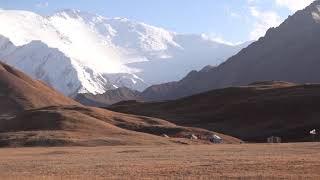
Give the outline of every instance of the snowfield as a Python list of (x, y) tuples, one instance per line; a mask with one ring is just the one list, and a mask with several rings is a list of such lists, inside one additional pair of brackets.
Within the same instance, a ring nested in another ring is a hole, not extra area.
[(103, 93), (108, 90), (124, 86), (141, 91), (150, 85), (178, 80), (183, 77), (191, 70), (199, 70), (207, 65), (218, 65), (231, 56), (235, 54), (248, 44), (244, 44), (235, 46), (219, 43), (202, 35), (179, 34), (142, 23), (122, 18), (107, 18), (99, 15), (73, 10), (66, 10), (58, 12), (51, 16), (42, 16), (32, 12), (9, 10), (0, 10), (0, 56), (1, 60), (27, 73), (33, 77), (42, 80), (66, 95), (71, 96), (81, 93), (89, 92), (95, 94)]

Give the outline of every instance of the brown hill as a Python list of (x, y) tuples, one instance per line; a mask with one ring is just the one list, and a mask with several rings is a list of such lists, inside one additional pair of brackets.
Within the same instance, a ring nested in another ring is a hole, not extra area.
[(5, 64), (0, 62), (0, 114), (9, 114), (32, 108), (38, 108), (46, 106), (59, 105), (79, 105), (78, 103), (71, 99), (64, 96), (53, 89), (47, 86), (43, 83), (39, 81), (31, 79), (30, 77), (19, 71)]
[[(37, 109), (27, 110), (13, 117), (4, 119), (0, 119), (0, 146), (8, 146), (12, 147), (23, 146), (90, 146), (113, 145), (152, 145), (187, 144), (209, 144), (209, 140), (201, 140), (195, 141), (187, 139), (190, 134), (194, 134), (200, 137), (208, 137), (215, 133), (223, 138), (225, 143), (241, 143), (239, 139), (202, 129), (198, 128), (189, 128), (176, 125), (160, 119), (117, 113), (102, 109), (83, 107), (85, 106), (54, 106)], [(167, 135), (172, 138), (161, 137), (162, 133)]]
[(248, 86), (220, 89), (188, 97), (182, 99), (163, 102), (140, 103), (135, 101), (118, 103), (110, 107), (110, 109), (121, 112), (137, 114), (161, 118), (180, 125), (197, 127), (220, 132), (234, 136), (247, 141), (265, 142), (267, 137), (272, 136), (280, 136), (286, 141), (300, 141), (307, 140), (309, 136), (309, 131), (316, 128), (320, 129), (320, 114), (319, 110), (320, 102), (320, 85), (316, 84), (302, 85), (297, 85), (292, 83), (278, 82), (259, 82)]
[[(181, 127), (160, 119), (117, 113), (102, 109), (85, 107), (55, 91), (39, 81), (34, 80), (22, 73), (5, 64), (0, 63), (0, 70), (0, 146), (65, 146), (78, 145), (85, 146), (108, 145), (124, 145), (177, 144), (199, 144), (210, 143), (206, 140), (195, 141), (186, 139), (190, 134), (194, 134), (205, 137), (216, 133), (204, 129)], [(218, 134), (225, 139), (225, 143), (240, 143), (239, 139)], [(165, 138), (160, 136), (164, 133), (173, 138)]]
[(199, 93), (205, 92), (214, 89), (245, 85), (257, 81), (269, 81), (273, 80), (293, 82), (302, 84), (307, 83), (320, 83), (320, 76), (317, 74), (320, 67), (319, 55), (320, 57), (320, 52), (318, 48), (320, 45), (320, 1), (316, 0), (309, 6), (303, 10), (299, 11), (282, 23), (279, 27), (269, 29), (265, 36), (253, 43), (233, 57), (229, 58), (226, 62), (215, 68), (206, 68), (206, 70), (198, 72), (194, 71), (180, 81), (166, 84), (158, 85), (149, 88), (142, 93), (146, 100), (162, 100), (175, 99), (188, 96)]

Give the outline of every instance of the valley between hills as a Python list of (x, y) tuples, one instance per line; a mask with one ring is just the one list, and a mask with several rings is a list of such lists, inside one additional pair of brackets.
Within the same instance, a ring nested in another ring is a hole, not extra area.
[[(315, 0), (309, 5), (291, 15), (278, 26), (267, 30), (265, 35), (256, 40), (234, 44), (202, 34), (182, 34), (125, 18), (108, 18), (100, 15), (77, 10), (62, 10), (46, 16), (32, 11), (0, 9), (0, 179), (130, 179), (320, 179), (320, 78), (319, 74), (320, 64), (320, 0)], [(250, 11), (255, 18), (262, 14), (251, 6)], [(273, 18), (272, 13), (267, 13), (265, 19)], [(49, 8), (48, 2), (44, 7)]]

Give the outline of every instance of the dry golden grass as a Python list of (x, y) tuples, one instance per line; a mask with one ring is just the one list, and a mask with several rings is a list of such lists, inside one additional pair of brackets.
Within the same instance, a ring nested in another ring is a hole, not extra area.
[(218, 145), (180, 146), (153, 146), (143, 147), (131, 146), (109, 147), (96, 147), (92, 148), (82, 147), (58, 148), (30, 148), (8, 149), (0, 149), (0, 177), (3, 179), (42, 179), (46, 180), (50, 179), (320, 179), (320, 144), (314, 143), (302, 143), (300, 144), (282, 144)]

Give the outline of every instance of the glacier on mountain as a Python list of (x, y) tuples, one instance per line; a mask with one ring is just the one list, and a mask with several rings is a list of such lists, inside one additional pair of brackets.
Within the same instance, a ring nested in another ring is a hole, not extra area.
[(51, 16), (43, 16), (29, 11), (0, 10), (0, 35), (5, 36), (0, 38), (0, 59), (38, 79), (42, 80), (63, 93), (70, 96), (86, 92), (97, 94), (103, 93), (108, 90), (124, 86), (138, 90), (142, 90), (150, 85), (178, 80), (192, 70), (199, 70), (207, 65), (217, 65), (240, 50), (248, 44), (235, 46), (219, 43), (199, 35), (179, 34), (167, 30), (124, 18), (107, 18), (99, 15), (73, 10), (65, 10), (58, 12)]

